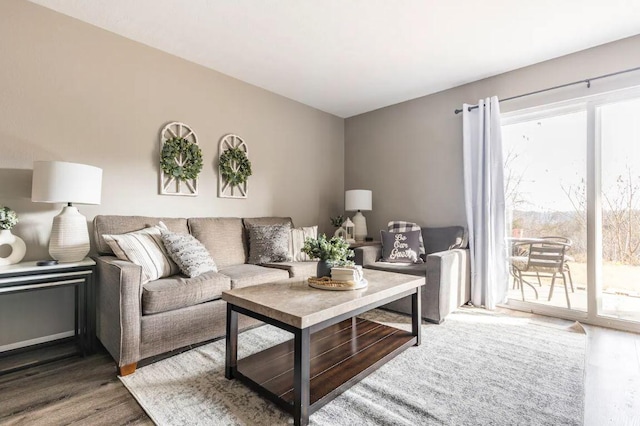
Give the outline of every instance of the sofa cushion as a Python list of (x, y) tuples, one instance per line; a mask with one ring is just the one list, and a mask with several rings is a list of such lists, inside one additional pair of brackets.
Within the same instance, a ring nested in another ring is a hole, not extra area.
[(260, 264), (270, 262), (290, 261), (289, 246), (291, 235), (290, 224), (276, 224), (274, 225), (264, 225), (250, 226), (247, 228), (249, 236), (249, 256), (248, 263), (255, 264)]
[(207, 249), (211, 255), (215, 263), (219, 269), (232, 265), (244, 264), (247, 259), (247, 247), (244, 227), (241, 218), (189, 218), (188, 225), (191, 234), (201, 242)]
[(194, 305), (208, 301), (220, 298), (222, 291), (227, 290), (231, 288), (230, 278), (228, 276), (214, 272), (208, 272), (193, 278), (188, 278), (181, 276), (174, 276), (149, 282), (143, 286), (142, 297), (142, 309), (144, 315), (169, 311)]
[(170, 231), (181, 233), (188, 233), (187, 219), (181, 218), (164, 218), (140, 216), (97, 215), (93, 220), (94, 238), (97, 252), (102, 255), (107, 255), (114, 254), (112, 250), (101, 235), (108, 234), (123, 234), (143, 229), (147, 227), (157, 225), (162, 221)]
[(419, 237), (421, 233), (421, 230), (409, 231), (398, 231), (390, 232), (381, 230), (382, 254), (382, 260), (386, 262), (395, 263), (422, 263), (422, 259), (419, 257), (420, 245)]
[(465, 228), (461, 226), (451, 226), (447, 227), (423, 227), (422, 231), (426, 254), (444, 251), (452, 249), (462, 248), (466, 248), (468, 244), (467, 232)]
[(285, 270), (273, 268), (269, 268), (250, 264), (244, 264), (240, 265), (234, 265), (219, 269), (219, 273), (226, 275), (231, 278), (231, 289), (242, 287), (262, 284), (275, 281), (289, 278), (289, 273)]
[(407, 274), (419, 276), (426, 276), (426, 272), (427, 264), (425, 263), (416, 264), (402, 263), (376, 262), (375, 263), (366, 265), (366, 269), (372, 269), (390, 272), (394, 272)]
[(192, 278), (207, 272), (217, 272), (217, 267), (210, 254), (201, 242), (189, 234), (176, 233), (166, 230), (162, 230), (161, 235), (162, 241), (170, 257), (178, 266), (181, 272), (185, 275)]
[(287, 271), (290, 277), (296, 277), (305, 278), (317, 275), (317, 261), (294, 261), (292, 262), (288, 262), (266, 263), (261, 265), (269, 268), (276, 268), (281, 269)]
[(106, 234), (102, 235), (103, 238), (112, 249), (118, 259), (129, 261), (142, 267), (142, 282), (144, 283), (164, 277), (167, 277), (178, 273), (179, 269), (167, 252), (161, 238), (161, 232), (167, 229), (163, 223), (159, 225), (128, 233), (110, 235)]

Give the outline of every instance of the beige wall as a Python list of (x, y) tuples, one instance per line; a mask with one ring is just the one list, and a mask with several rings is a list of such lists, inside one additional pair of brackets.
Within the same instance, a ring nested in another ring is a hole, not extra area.
[[(296, 225), (320, 225), (322, 230), (329, 231), (328, 218), (342, 211), (344, 184), (344, 120), (25, 1), (3, 0), (0, 4), (0, 205), (8, 205), (19, 213), (22, 222), (13, 230), (28, 243), (27, 259), (46, 258), (51, 218), (61, 210), (61, 205), (35, 204), (30, 201), (31, 169), (34, 160), (63, 160), (100, 166), (104, 172), (102, 203), (98, 206), (78, 206), (89, 220), (97, 214), (131, 214), (187, 217), (196, 216), (247, 216), (280, 215), (291, 216)], [(161, 128), (170, 121), (184, 121), (197, 132), (205, 161), (198, 197), (158, 196), (158, 139)], [(46, 292), (0, 298), (0, 347), (9, 343), (68, 330), (72, 307), (69, 292)], [(254, 173), (249, 182), (249, 197), (245, 200), (217, 198), (217, 170), (213, 169), (220, 138), (227, 133), (240, 134), (248, 144)]]
[[(366, 213), (369, 234), (377, 237), (380, 229), (386, 229), (387, 221), (401, 219), (414, 221), (424, 226), (437, 226), (457, 224), (466, 225), (462, 165), (462, 115), (454, 115), (454, 109), (460, 108), (463, 103), (476, 104), (478, 99), (496, 95), (501, 99), (553, 86), (639, 66), (640, 36), (630, 38), (577, 53), (378, 110), (346, 119), (345, 128), (345, 189), (371, 189), (373, 193), (373, 211)], [(640, 71), (619, 77), (593, 82), (590, 90), (581, 85), (500, 104), (503, 112), (584, 96), (621, 87), (640, 85)]]

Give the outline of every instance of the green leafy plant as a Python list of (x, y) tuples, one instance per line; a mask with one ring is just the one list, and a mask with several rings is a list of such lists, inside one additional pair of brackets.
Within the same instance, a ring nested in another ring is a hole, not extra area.
[(307, 238), (301, 251), (312, 258), (330, 262), (334, 266), (340, 266), (353, 265), (353, 262), (348, 260), (348, 258), (354, 255), (353, 250), (349, 249), (349, 243), (341, 237), (335, 237), (335, 236), (328, 240), (325, 234), (321, 234), (316, 238)]
[(247, 181), (248, 177), (252, 175), (251, 163), (248, 158), (245, 151), (238, 147), (226, 149), (220, 156), (219, 163), (220, 171), (222, 176), (231, 187), (242, 185)]
[(345, 220), (343, 215), (340, 215), (330, 218), (331, 225), (337, 228), (341, 227)]
[(202, 153), (200, 147), (195, 143), (185, 139), (176, 137), (167, 140), (163, 145), (160, 163), (161, 168), (164, 173), (179, 180), (185, 181), (197, 178), (203, 167)]
[(9, 230), (13, 228), (19, 221), (19, 219), (15, 211), (7, 207), (0, 206), (0, 229), (5, 230)]

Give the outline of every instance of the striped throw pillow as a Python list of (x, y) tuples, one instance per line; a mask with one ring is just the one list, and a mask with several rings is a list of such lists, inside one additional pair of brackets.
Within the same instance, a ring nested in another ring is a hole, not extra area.
[(309, 261), (313, 260), (305, 253), (301, 252), (303, 246), (306, 238), (317, 238), (318, 226), (314, 226), (310, 227), (306, 227), (296, 228), (291, 229), (291, 236), (289, 244), (289, 253), (292, 260), (296, 262), (301, 261)]
[(153, 226), (141, 230), (119, 235), (103, 235), (103, 237), (118, 259), (130, 261), (133, 263), (142, 267), (142, 272), (143, 284), (164, 277), (170, 276), (178, 273), (179, 269), (170, 257), (166, 250), (161, 238), (161, 231), (166, 229), (163, 223), (159, 225)]

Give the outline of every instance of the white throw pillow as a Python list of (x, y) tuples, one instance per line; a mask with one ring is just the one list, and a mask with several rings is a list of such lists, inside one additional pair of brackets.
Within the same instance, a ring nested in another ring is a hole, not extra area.
[(143, 284), (164, 277), (170, 276), (178, 273), (179, 269), (177, 265), (172, 261), (161, 239), (161, 231), (167, 229), (165, 225), (161, 224), (125, 234), (103, 235), (105, 241), (113, 251), (117, 258), (129, 261), (142, 267), (142, 274)]
[(300, 251), (304, 245), (304, 243), (306, 238), (317, 238), (318, 230), (318, 226), (307, 227), (295, 228), (291, 229), (291, 234), (289, 250), (290, 256), (294, 262), (305, 261), (311, 261), (312, 259), (306, 254)]

